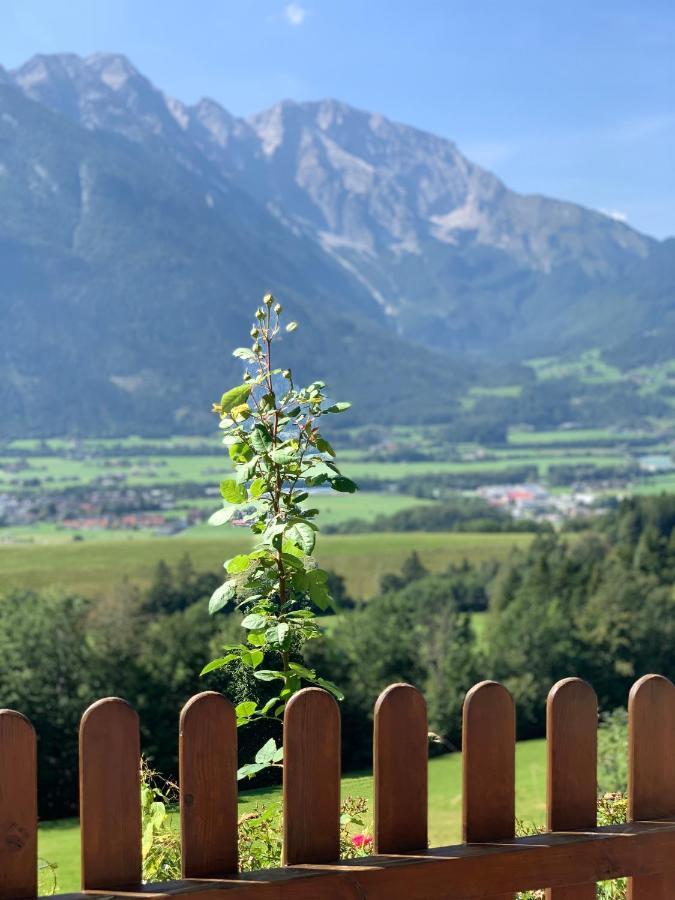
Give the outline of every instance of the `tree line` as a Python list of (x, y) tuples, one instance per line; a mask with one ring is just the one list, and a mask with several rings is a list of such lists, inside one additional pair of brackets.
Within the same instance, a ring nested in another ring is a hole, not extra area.
[[(322, 630), (324, 636), (308, 643), (304, 661), (342, 688), (346, 769), (370, 764), (372, 702), (383, 687), (394, 681), (410, 681), (425, 693), (438, 753), (460, 746), (461, 705), (465, 691), (478, 680), (492, 677), (504, 682), (516, 699), (519, 739), (543, 735), (546, 691), (559, 678), (575, 674), (592, 682), (604, 711), (624, 707), (631, 683), (651, 670), (675, 677), (675, 496), (627, 499), (605, 517), (594, 520), (584, 533), (539, 533), (528, 549), (515, 549), (503, 563), (455, 564), (442, 573), (429, 573), (413, 554), (399, 571), (383, 577), (377, 596), (365, 602), (349, 597), (342, 580), (331, 575), (332, 592), (338, 595), (339, 611)], [(143, 589), (126, 580), (98, 599), (57, 591), (11, 590), (0, 597), (0, 706), (19, 709), (31, 718), (39, 735), (40, 814), (47, 818), (76, 813), (77, 725), (85, 705), (104, 695), (124, 696), (140, 711), (143, 749), (155, 768), (168, 775), (175, 773), (178, 712), (183, 701), (201, 689), (223, 690), (235, 703), (255, 696), (262, 704), (271, 688), (235, 662), (201, 679), (197, 673), (222, 644), (239, 638), (239, 613), (209, 618), (207, 600), (220, 579), (217, 574), (196, 571), (187, 555), (172, 567), (160, 562), (151, 585)], [(246, 760), (265, 735), (265, 724), (240, 731), (242, 759)]]

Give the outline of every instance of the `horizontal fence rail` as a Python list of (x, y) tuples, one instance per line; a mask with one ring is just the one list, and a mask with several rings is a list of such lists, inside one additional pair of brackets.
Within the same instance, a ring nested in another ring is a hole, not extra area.
[[(565, 679), (554, 686), (547, 700), (548, 784), (546, 833), (515, 838), (515, 708), (509, 692), (499, 683), (485, 681), (468, 691), (463, 714), (463, 845), (427, 848), (427, 720), (424, 699), (409, 685), (391, 685), (376, 701), (374, 720), (374, 857), (339, 861), (340, 795), (340, 713), (332, 696), (314, 687), (298, 692), (288, 704), (284, 723), (283, 866), (278, 869), (237, 873), (237, 727), (231, 702), (218, 693), (206, 692), (193, 697), (182, 710), (179, 735), (180, 801), (183, 881), (142, 884), (139, 719), (123, 699), (100, 699), (83, 714), (80, 731), (80, 802), (83, 893), (63, 897), (168, 898), (187, 893), (192, 900), (468, 900), (472, 898), (513, 898), (516, 891), (546, 888), (547, 900), (592, 900), (596, 881), (628, 876), (630, 900), (673, 900), (675, 896), (675, 686), (661, 675), (647, 675), (635, 684), (629, 698), (629, 824), (599, 828), (596, 824), (597, 701), (591, 686), (576, 678)], [(0, 710), (0, 900), (22, 900), (36, 896), (37, 844), (36, 740), (32, 726), (18, 711)]]

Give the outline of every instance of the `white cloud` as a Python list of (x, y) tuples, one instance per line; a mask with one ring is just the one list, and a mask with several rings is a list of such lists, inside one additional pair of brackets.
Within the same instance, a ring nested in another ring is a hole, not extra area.
[(621, 211), (615, 210), (600, 209), (599, 211), (606, 216), (616, 221), (624, 223), (628, 221), (628, 217), (627, 213)]
[(301, 6), (299, 3), (292, 2), (287, 4), (284, 10), (284, 14), (286, 19), (289, 24), (295, 27), (302, 25), (308, 14), (308, 10)]

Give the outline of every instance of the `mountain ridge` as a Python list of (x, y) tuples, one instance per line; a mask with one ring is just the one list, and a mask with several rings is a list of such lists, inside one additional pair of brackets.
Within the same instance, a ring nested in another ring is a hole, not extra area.
[[(495, 366), (597, 345), (610, 352), (656, 330), (665, 353), (673, 319), (673, 248), (593, 210), (546, 197), (515, 194), (494, 175), (469, 161), (451, 141), (332, 99), (302, 103), (286, 100), (248, 118), (237, 118), (208, 96), (190, 105), (165, 95), (120, 54), (38, 55), (17, 69), (0, 71), (0, 197), (5, 213), (0, 222), (0, 253), (13, 275), (0, 290), (0, 301), (15, 347), (4, 342), (5, 382), (0, 397), (13, 411), (14, 431), (34, 427), (41, 384), (50, 392), (77, 355), (105, 402), (93, 410), (90, 390), (82, 390), (78, 409), (63, 413), (60, 428), (120, 429), (120, 417), (152, 429), (205, 428), (207, 420), (190, 412), (216, 384), (205, 362), (214, 351), (216, 332), (245, 339), (245, 310), (271, 287), (308, 326), (299, 340), (298, 362), (312, 376), (327, 374), (339, 391), (362, 393), (362, 409), (387, 402), (392, 420), (449, 420), (462, 414), (457, 399), (466, 385), (495, 375)], [(46, 314), (71, 357), (64, 360), (56, 337), (42, 352), (43, 364), (24, 362), (33, 342), (44, 346), (39, 320)], [(162, 383), (176, 409), (164, 424), (152, 401)], [(33, 296), (17, 259), (30, 259), (44, 286)], [(123, 311), (148, 335), (148, 347), (134, 340)], [(313, 372), (312, 344), (320, 346), (328, 372)], [(170, 332), (174, 327), (195, 346), (181, 346)], [(111, 347), (96, 330), (96, 321), (114, 337)], [(440, 385), (445, 399), (439, 410), (432, 399)], [(221, 363), (225, 374), (236, 371), (230, 361)], [(18, 322), (23, 309), (33, 324)], [(122, 285), (134, 300), (124, 301)]]

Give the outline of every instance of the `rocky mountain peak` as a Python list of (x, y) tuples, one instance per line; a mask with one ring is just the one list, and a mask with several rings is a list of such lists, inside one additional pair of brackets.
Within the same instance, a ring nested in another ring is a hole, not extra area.
[(31, 98), (48, 106), (89, 129), (113, 130), (131, 139), (137, 139), (146, 134), (160, 134), (167, 129), (180, 128), (182, 104), (176, 101), (168, 102), (164, 95), (121, 54), (97, 53), (83, 58), (74, 54), (38, 55), (11, 73), (15, 84)]

